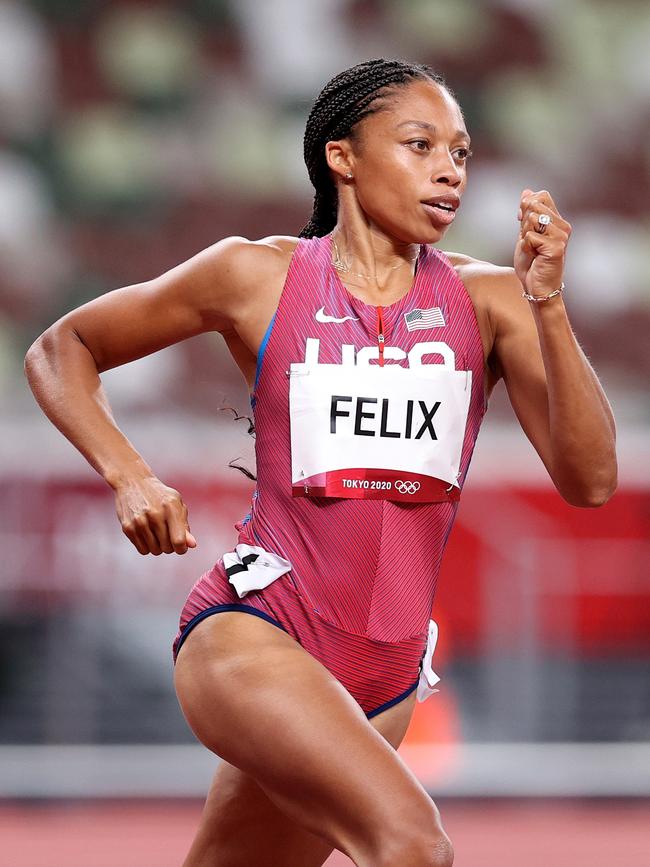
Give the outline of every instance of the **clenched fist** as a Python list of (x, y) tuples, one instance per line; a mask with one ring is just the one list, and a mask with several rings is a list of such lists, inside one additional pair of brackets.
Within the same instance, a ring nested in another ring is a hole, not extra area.
[(197, 543), (190, 530), (188, 519), (188, 510), (178, 491), (162, 483), (158, 478), (152, 476), (144, 478), (130, 479), (115, 487), (116, 509), (123, 531), (141, 554), (186, 553), (188, 549), (196, 547)]
[(523, 189), (517, 218), (520, 222), (520, 230), (514, 254), (514, 268), (522, 284), (530, 295), (543, 296), (557, 289), (562, 284), (567, 244), (571, 233), (571, 226), (559, 213), (549, 192), (545, 190), (535, 192), (529, 189)]

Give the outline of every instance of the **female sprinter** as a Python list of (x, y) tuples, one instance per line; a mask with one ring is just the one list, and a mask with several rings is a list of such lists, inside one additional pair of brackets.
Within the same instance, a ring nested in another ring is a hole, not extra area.
[(195, 583), (185, 604), (174, 644), (175, 688), (186, 719), (201, 742), (222, 758), (184, 867), (317, 867), (337, 848), (362, 867), (448, 867), (454, 855), (436, 806), (396, 752), (407, 728), (423, 675), (431, 686), (429, 620), (438, 569), (489, 393), (502, 376), (516, 414), (562, 497), (575, 506), (599, 506), (616, 487), (615, 428), (608, 400), (573, 334), (563, 302), (563, 267), (570, 228), (547, 191), (525, 190), (518, 205), (520, 228), (512, 269), (437, 250), (465, 191), (469, 140), (461, 109), (441, 78), (429, 66), (375, 59), (346, 70), (326, 84), (306, 122), (305, 158), (316, 193), (313, 215), (298, 237), (226, 238), (152, 281), (111, 291), (64, 316), (44, 332), (27, 353), (26, 372), (39, 405), (114, 490), (122, 529), (141, 554), (182, 553), (195, 546), (180, 493), (165, 485), (117, 428), (97, 374), (204, 331), (221, 332), (248, 384), (255, 415), (258, 481), (250, 512), (238, 525), (239, 543)]

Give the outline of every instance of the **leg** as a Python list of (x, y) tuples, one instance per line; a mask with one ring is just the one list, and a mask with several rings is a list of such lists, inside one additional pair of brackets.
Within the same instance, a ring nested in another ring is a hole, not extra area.
[(295, 824), (349, 855), (361, 867), (399, 863), (409, 867), (447, 867), (452, 863), (451, 846), (441, 826), (439, 812), (419, 782), (338, 681), (286, 633), (263, 620), (240, 612), (222, 612), (199, 623), (187, 638), (176, 662), (175, 681), (179, 701), (187, 720), (200, 741), (232, 765), (252, 777), (273, 804)]
[(321, 867), (332, 852), (333, 846), (323, 838), (311, 833), (286, 816), (268, 797), (252, 777), (229, 763), (222, 761), (215, 774), (211, 788), (205, 803), (198, 831), (182, 867), (280, 867)]
[[(322, 867), (334, 848), (320, 836), (314, 835), (287, 817), (267, 796), (251, 776), (222, 760), (217, 770), (205, 804), (198, 831), (183, 867), (248, 867), (253, 864), (257, 867)], [(397, 705), (372, 718), (370, 722), (394, 748), (398, 748), (407, 730), (415, 702), (415, 692)]]

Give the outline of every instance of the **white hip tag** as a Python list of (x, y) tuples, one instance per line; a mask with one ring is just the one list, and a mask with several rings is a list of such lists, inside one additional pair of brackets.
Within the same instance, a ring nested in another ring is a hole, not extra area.
[(395, 364), (384, 365), (292, 364), (290, 372), (290, 417), (293, 496), (325, 496), (349, 498), (377, 498), (404, 501), (433, 502), (459, 499), (458, 477), (471, 393), (472, 370), (455, 370), (445, 364), (429, 364), (408, 368)]
[(229, 581), (235, 588), (240, 598), (245, 597), (250, 590), (262, 589), (287, 572), (292, 568), (291, 562), (274, 553), (257, 546), (241, 543), (235, 546), (235, 551), (224, 553), (222, 560)]
[(425, 700), (431, 695), (439, 691), (435, 686), (440, 680), (440, 676), (435, 673), (431, 666), (433, 656), (437, 642), (438, 636), (438, 624), (431, 618), (429, 623), (427, 643), (421, 665), (421, 670), (417, 690), (417, 700), (421, 702)]

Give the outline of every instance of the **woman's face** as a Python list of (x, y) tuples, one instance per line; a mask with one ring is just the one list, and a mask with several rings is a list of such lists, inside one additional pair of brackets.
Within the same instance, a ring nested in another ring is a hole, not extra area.
[(440, 240), (453, 220), (467, 181), (466, 172), (470, 141), (459, 106), (444, 88), (430, 81), (417, 81), (405, 86), (399, 87), (389, 94), (386, 107), (366, 117), (357, 127), (351, 142), (350, 162), (355, 181), (354, 187), (359, 203), (372, 224), (387, 235), (405, 243), (434, 243)]

